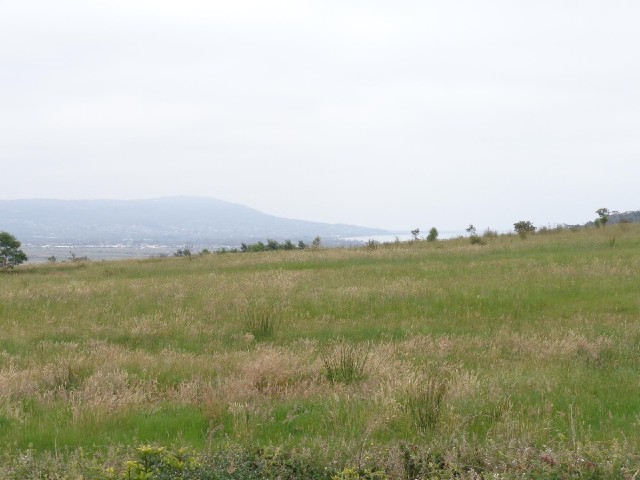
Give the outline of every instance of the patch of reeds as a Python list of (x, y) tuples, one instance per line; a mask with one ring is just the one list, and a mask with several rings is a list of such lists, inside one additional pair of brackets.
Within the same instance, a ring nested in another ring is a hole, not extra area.
[(242, 317), (245, 329), (249, 333), (257, 340), (264, 340), (272, 337), (275, 331), (278, 322), (279, 308), (273, 303), (266, 301), (261, 301), (257, 302), (251, 302), (242, 310)]
[(325, 376), (331, 383), (343, 383), (348, 384), (364, 378), (365, 374), (365, 368), (370, 352), (370, 342), (363, 345), (352, 343), (341, 340), (335, 344), (325, 354), (323, 358), (325, 372)]
[(424, 434), (434, 431), (440, 421), (443, 409), (443, 403), (448, 387), (446, 380), (437, 374), (428, 379), (414, 382), (406, 391), (402, 402), (404, 409), (412, 421), (419, 433)]

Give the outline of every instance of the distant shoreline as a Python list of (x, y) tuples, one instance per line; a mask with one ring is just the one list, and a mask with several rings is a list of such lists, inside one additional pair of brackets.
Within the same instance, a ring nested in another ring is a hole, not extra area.
[[(117, 242), (100, 244), (61, 242), (50, 242), (41, 244), (23, 243), (22, 248), (29, 258), (28, 264), (45, 263), (54, 256), (57, 262), (72, 260), (72, 255), (78, 258), (85, 257), (89, 260), (101, 261), (108, 260), (142, 259), (167, 256), (172, 256), (176, 250), (184, 247), (186, 243), (150, 243), (130, 244)], [(356, 236), (352, 237), (322, 239), (327, 247), (340, 247), (359, 246), (371, 240), (378, 242), (408, 241), (412, 239), (411, 235), (400, 234), (396, 235), (391, 234), (387, 235)], [(192, 247), (194, 254), (206, 249), (213, 252), (223, 249), (239, 248), (241, 245), (235, 245), (215, 243), (195, 243), (185, 242)], [(464, 234), (464, 232), (445, 231), (440, 233), (438, 238), (443, 240), (456, 237)], [(420, 235), (421, 240), (426, 238)]]

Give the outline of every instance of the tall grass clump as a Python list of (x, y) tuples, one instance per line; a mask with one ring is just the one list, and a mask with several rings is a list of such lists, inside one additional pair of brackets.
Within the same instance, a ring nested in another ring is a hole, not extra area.
[(490, 228), (488, 228), (483, 232), (482, 236), (485, 238), (496, 238), (498, 237), (498, 233), (497, 231)]
[(447, 390), (447, 383), (445, 379), (437, 375), (435, 375), (427, 380), (414, 382), (406, 391), (402, 404), (406, 412), (420, 434), (426, 434), (435, 430), (440, 420), (443, 409), (443, 403)]
[(256, 340), (261, 340), (271, 338), (274, 334), (278, 321), (278, 317), (280, 313), (278, 306), (268, 301), (262, 301), (258, 302), (251, 302), (242, 310), (242, 317), (245, 329), (249, 333), (254, 336)]
[(331, 383), (343, 383), (348, 384), (364, 378), (365, 374), (365, 368), (369, 355), (371, 344), (367, 343), (364, 345), (359, 345), (342, 340), (337, 343), (324, 355), (323, 360), (325, 372), (325, 376)]

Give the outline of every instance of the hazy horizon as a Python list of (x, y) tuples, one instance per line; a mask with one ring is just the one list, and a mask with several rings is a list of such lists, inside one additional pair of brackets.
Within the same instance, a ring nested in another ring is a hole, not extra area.
[[(220, 198), (194, 195), (171, 195), (167, 196), (159, 196), (143, 198), (78, 198), (74, 199), (62, 198), (36, 198), (10, 199), (0, 198), (0, 200), (13, 201), (28, 200), (39, 201), (98, 201), (131, 202), (147, 200), (161, 200), (187, 198), (221, 201), (227, 203), (247, 207), (268, 215), (273, 215), (273, 214), (255, 207), (225, 200)], [(403, 234), (408, 238), (412, 238), (411, 231), (406, 228), (388, 228), (377, 226), (352, 224), (348, 224), (343, 222), (330, 222), (321, 222), (319, 223), (352, 225), (367, 228), (388, 230), (389, 235)], [(581, 225), (593, 220), (597, 215), (587, 216), (586, 220), (576, 222), (559, 220), (536, 225), (537, 227), (548, 226), (577, 225)], [(469, 225), (469, 223), (450, 229), (438, 229), (440, 233), (451, 234), (463, 234)], [(487, 226), (480, 226), (476, 225), (477, 230), (482, 231), (488, 228), (494, 229), (501, 233), (505, 233), (513, 230), (513, 224), (498, 228)], [(421, 236), (426, 236), (429, 228), (436, 225), (425, 224), (412, 226), (422, 229)], [(307, 218), (299, 218), (285, 217), (274, 215), (279, 218), (285, 219), (307, 221), (314, 221)], [(613, 212), (623, 213), (627, 211), (640, 211), (640, 207), (630, 210), (610, 210)], [(374, 238), (370, 236), (363, 236), (361, 239)], [(446, 234), (444, 238), (449, 238)]]
[(640, 175), (640, 61), (639, 3), (630, 1), (538, 2), (409, 1), (391, 5), (383, 2), (209, 1), (118, 0), (106, 3), (28, 0), (0, 6), (0, 158), (4, 181), (0, 199), (139, 199), (176, 196), (212, 197), (285, 218), (382, 228), (397, 231), (435, 226), (440, 230), (461, 230), (471, 223), (480, 228), (510, 229), (515, 221), (526, 219), (537, 225), (583, 223), (596, 217), (595, 209), (639, 210), (635, 193)]

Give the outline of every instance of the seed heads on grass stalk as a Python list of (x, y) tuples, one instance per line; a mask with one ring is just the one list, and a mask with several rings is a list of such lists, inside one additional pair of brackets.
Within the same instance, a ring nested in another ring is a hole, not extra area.
[(348, 384), (364, 378), (364, 372), (371, 346), (368, 342), (363, 345), (359, 345), (342, 340), (334, 344), (323, 357), (323, 361), (325, 369), (325, 375), (328, 380), (333, 383), (343, 383)]

